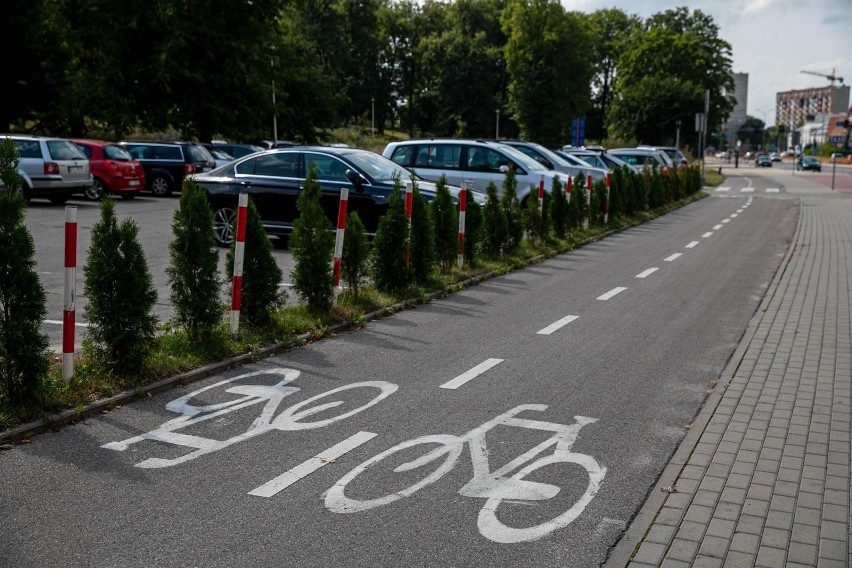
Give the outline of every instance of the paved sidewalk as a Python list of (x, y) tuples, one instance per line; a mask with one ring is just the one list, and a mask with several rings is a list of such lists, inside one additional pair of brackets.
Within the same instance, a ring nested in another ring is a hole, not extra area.
[(850, 482), (852, 373), (852, 199), (803, 198), (796, 239), (726, 371), (677, 453), (606, 565), (638, 567), (802, 567), (836, 568), (852, 566), (850, 527)]

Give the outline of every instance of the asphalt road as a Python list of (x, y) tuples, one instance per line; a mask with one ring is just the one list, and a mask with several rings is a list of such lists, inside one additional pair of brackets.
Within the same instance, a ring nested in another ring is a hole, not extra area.
[[(634, 229), (448, 297), (231, 372), (129, 405), (0, 453), (0, 511), (5, 535), (0, 544), (0, 564), (15, 566), (319, 566), (373, 567), (598, 566), (641, 506), (735, 348), (791, 241), (799, 209), (795, 200), (765, 193), (777, 181), (762, 176), (730, 179), (730, 189)], [(259, 374), (212, 387), (250, 372)]]

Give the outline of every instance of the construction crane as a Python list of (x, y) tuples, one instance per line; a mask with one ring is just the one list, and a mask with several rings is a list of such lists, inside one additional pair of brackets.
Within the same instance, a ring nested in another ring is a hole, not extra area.
[(802, 70), (801, 73), (809, 74), (823, 77), (829, 80), (833, 88), (834, 82), (838, 81), (842, 84), (844, 81), (843, 77), (840, 77), (835, 74), (835, 70), (833, 67), (831, 74), (827, 74), (806, 70)]

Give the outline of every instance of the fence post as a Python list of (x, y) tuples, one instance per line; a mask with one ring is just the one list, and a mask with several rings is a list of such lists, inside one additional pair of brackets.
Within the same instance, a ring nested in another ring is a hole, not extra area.
[(236, 225), (235, 248), (232, 287), (232, 295), (230, 319), (230, 330), (231, 334), (236, 335), (239, 327), (239, 323), (244, 261), (248, 195), (242, 192), (239, 196), (237, 220)]
[(338, 287), (340, 282), (341, 264), (343, 246), (348, 203), (348, 188), (342, 188), (340, 196), (335, 246), (333, 262), (333, 268), (334, 286)]
[(65, 240), (64, 263), (64, 294), (63, 317), (63, 336), (62, 375), (64, 381), (69, 382), (73, 377), (73, 369), (75, 338), (75, 310), (76, 288), (76, 278), (77, 218), (77, 206), (65, 206)]
[(467, 191), (466, 186), (463, 182), (459, 196), (459, 220), (458, 243), (458, 251), (457, 262), (459, 270), (462, 269), (464, 262), (464, 241), (465, 231), (466, 209), (466, 199)]
[(611, 172), (606, 173), (606, 198), (604, 208), (604, 224), (608, 224), (609, 210), (610, 202), (611, 180)]
[(412, 223), (413, 195), (413, 181), (406, 182), (406, 190), (405, 201), (407, 224), (407, 229), (405, 241), (405, 260), (406, 266), (410, 266), (410, 247)]
[(573, 178), (569, 175), (567, 178), (566, 183), (565, 190), (566, 188), (567, 200), (568, 204), (570, 204), (571, 198), (572, 188), (573, 182)]
[(583, 226), (584, 230), (588, 230), (589, 226), (590, 210), (591, 201), (592, 179), (591, 174), (587, 174), (586, 195), (586, 206), (584, 215)]

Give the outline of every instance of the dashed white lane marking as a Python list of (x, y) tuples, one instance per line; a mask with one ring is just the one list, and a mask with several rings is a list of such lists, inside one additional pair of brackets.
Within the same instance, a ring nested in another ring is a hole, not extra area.
[(503, 359), (490, 358), (482, 363), (442, 385), (440, 385), (440, 388), (451, 389), (456, 389), (490, 369), (503, 361)]
[(693, 248), (699, 244), (699, 241), (692, 241), (686, 245), (685, 248)]
[(722, 228), (722, 225), (720, 224), (718, 224), (713, 227), (714, 230), (718, 230)]
[(767, 188), (766, 191), (768, 193), (779, 193), (781, 189), (777, 188)]
[(580, 316), (569, 315), (564, 317), (550, 325), (537, 332), (537, 334), (546, 335), (552, 334), (552, 333), (578, 318)]
[(754, 192), (754, 188), (752, 187), (746, 187), (739, 190), (743, 193), (749, 193)]
[(664, 261), (669, 262), (673, 261), (682, 256), (682, 253), (675, 253), (665, 258)]
[(737, 217), (738, 215), (738, 213), (735, 213), (731, 215), (730, 218), (732, 218), (732, 219)]
[(650, 268), (636, 275), (636, 278), (641, 278), (643, 279), (652, 274), (658, 270), (658, 268), (654, 267), (655, 268)]
[(626, 287), (617, 287), (596, 298), (598, 300), (605, 301), (626, 290)]
[[(58, 325), (63, 325), (63, 322), (60, 320), (43, 320), (43, 324)], [(90, 327), (90, 324), (85, 322), (75, 322), (75, 327), (82, 327), (86, 328)]]
[(707, 232), (702, 235), (702, 238), (708, 238), (713, 235), (713, 232)]
[(262, 497), (271, 497), (328, 463), (332, 463), (341, 456), (374, 438), (378, 434), (362, 431), (354, 435), (296, 466), (248, 493), (250, 495)]
[(716, 191), (719, 192), (726, 192), (730, 190), (730, 187), (729, 187), (719, 186), (721, 187), (717, 187)]
[(731, 220), (729, 219), (726, 219), (722, 220), (723, 225), (725, 223), (727, 223)]

